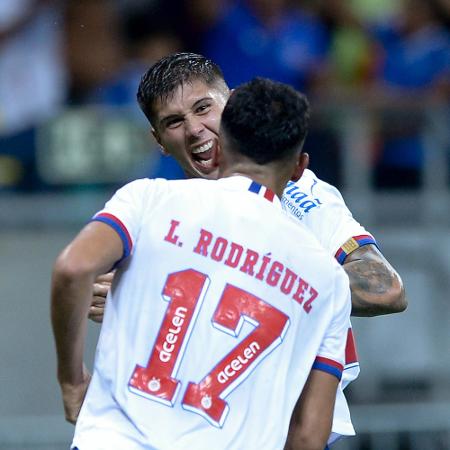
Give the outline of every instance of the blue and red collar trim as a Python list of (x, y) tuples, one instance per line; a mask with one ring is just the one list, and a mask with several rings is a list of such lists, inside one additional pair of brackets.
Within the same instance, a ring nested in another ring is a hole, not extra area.
[(268, 201), (273, 202), (275, 197), (275, 193), (273, 191), (266, 187), (254, 181), (252, 181), (250, 185), (248, 190), (258, 195), (263, 197), (268, 200)]

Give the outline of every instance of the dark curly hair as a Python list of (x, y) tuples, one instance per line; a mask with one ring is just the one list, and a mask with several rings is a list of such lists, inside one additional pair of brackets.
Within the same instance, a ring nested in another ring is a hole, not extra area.
[(189, 83), (199, 79), (210, 86), (216, 85), (224, 90), (224, 92), (228, 92), (228, 88), (224, 80), (223, 74), (219, 66), (203, 56), (193, 53), (184, 52), (172, 54), (161, 59), (148, 69), (141, 79), (137, 94), (137, 99), (141, 109), (151, 124), (154, 118), (154, 106), (157, 99), (165, 101), (173, 95), (176, 88), (185, 83)]
[(231, 145), (231, 149), (247, 157), (261, 165), (274, 161), (282, 160), (302, 148), (308, 130), (309, 116), (309, 105), (305, 96), (286, 84), (262, 78), (255, 78), (249, 82), (241, 85), (233, 91), (226, 105), (222, 115), (221, 126)]

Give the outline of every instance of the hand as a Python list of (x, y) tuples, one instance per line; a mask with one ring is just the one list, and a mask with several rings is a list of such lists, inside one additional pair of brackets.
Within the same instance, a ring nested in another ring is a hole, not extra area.
[(112, 279), (113, 281), (114, 272), (110, 272), (99, 276), (96, 280), (93, 287), (93, 299), (89, 311), (88, 318), (95, 322), (101, 323), (103, 319), (104, 314), (106, 297), (111, 287)]
[(65, 419), (72, 424), (76, 423), (79, 413), (87, 391), (91, 379), (91, 375), (83, 363), (82, 383), (76, 384), (66, 383), (64, 382), (60, 384), (63, 400), (65, 415)]

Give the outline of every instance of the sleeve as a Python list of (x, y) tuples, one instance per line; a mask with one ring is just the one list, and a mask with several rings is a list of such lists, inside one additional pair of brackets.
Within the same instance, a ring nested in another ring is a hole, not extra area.
[(334, 306), (333, 316), (321, 344), (317, 355), (312, 367), (312, 369), (321, 370), (335, 376), (341, 380), (346, 360), (346, 347), (348, 332), (350, 321), (351, 305), (350, 290), (348, 278), (338, 266), (339, 271), (335, 279), (333, 307)]
[(154, 180), (142, 179), (131, 182), (119, 189), (105, 205), (103, 209), (96, 213), (90, 221), (98, 221), (106, 224), (113, 228), (119, 236), (123, 244), (123, 255), (116, 265), (129, 256), (133, 250), (133, 246), (136, 241), (139, 234), (143, 214), (147, 206), (150, 198)]
[(346, 205), (339, 191), (333, 186), (317, 178), (313, 172), (309, 171), (297, 183), (293, 183), (285, 190), (283, 202), (286, 210), (295, 216), (295, 209), (290, 207), (290, 203), (295, 204), (297, 208), (303, 208), (301, 215), (297, 214), (297, 218), (309, 228), (324, 248), (342, 264), (348, 254), (362, 246), (370, 244), (378, 245), (373, 236), (365, 230), (363, 226), (356, 221)]

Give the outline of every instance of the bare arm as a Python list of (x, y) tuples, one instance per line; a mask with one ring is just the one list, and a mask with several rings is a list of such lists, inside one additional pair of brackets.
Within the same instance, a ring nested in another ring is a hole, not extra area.
[(51, 295), (51, 318), (57, 354), (57, 376), (62, 392), (66, 417), (69, 422), (75, 423), (77, 417), (89, 383), (90, 376), (84, 366), (83, 361), (84, 344), (86, 334), (88, 310), (91, 304), (93, 284), (96, 276), (107, 271), (121, 256), (123, 251), (122, 242), (114, 230), (105, 224), (97, 222), (92, 222), (85, 227), (69, 246), (67, 246), (57, 259), (53, 269)]
[(335, 376), (319, 370), (312, 370), (310, 374), (300, 397), (295, 407), (290, 426), (287, 442), (284, 450), (324, 450), (331, 432), (333, 413), (337, 387), (339, 382)]
[(348, 255), (344, 263), (343, 267), (349, 277), (350, 281), (352, 308), (352, 316), (364, 316), (368, 317), (386, 314), (402, 312), (406, 309), (407, 305), (404, 288), (401, 278), (395, 270), (384, 257), (375, 245), (366, 245), (354, 251)]

